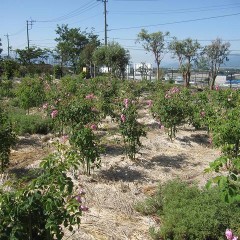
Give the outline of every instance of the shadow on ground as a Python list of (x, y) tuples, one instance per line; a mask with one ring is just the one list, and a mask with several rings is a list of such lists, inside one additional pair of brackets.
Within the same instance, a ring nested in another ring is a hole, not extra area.
[(193, 134), (189, 137), (190, 136), (185, 136), (181, 138), (176, 138), (180, 141), (191, 145), (192, 142), (196, 143), (200, 145), (208, 146), (210, 145), (209, 140), (209, 138), (207, 134)]
[(103, 179), (111, 181), (117, 181), (132, 182), (138, 180), (138, 181), (143, 180), (145, 179), (145, 175), (138, 171), (133, 169), (131, 169), (127, 166), (122, 167), (118, 166), (116, 167), (114, 167), (107, 170), (104, 170), (100, 171), (100, 175)]
[(157, 166), (169, 168), (180, 169), (186, 164), (188, 163), (187, 159), (187, 155), (183, 154), (178, 154), (180, 155), (173, 155), (169, 156), (165, 155), (154, 156), (152, 159), (148, 160), (141, 160), (136, 164), (141, 166), (147, 169), (149, 169), (153, 168)]
[(16, 147), (15, 145), (14, 149), (18, 149), (25, 148), (29, 146), (40, 147), (42, 146), (42, 144), (39, 139), (30, 137), (29, 138), (27, 137), (23, 137), (25, 138), (18, 139), (17, 142)]
[(13, 174), (15, 178), (20, 179), (24, 181), (29, 181), (36, 178), (42, 173), (42, 169), (35, 169), (19, 168), (11, 168), (13, 169), (9, 169), (8, 172), (9, 174)]
[(121, 155), (124, 154), (124, 150), (125, 151), (123, 146), (119, 145), (110, 145), (112, 146), (108, 145), (110, 146), (103, 146), (104, 150), (104, 153), (108, 155), (115, 156)]

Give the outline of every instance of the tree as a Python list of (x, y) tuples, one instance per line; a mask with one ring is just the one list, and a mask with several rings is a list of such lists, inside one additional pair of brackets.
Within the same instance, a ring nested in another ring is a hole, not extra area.
[(174, 40), (170, 43), (169, 48), (173, 52), (174, 56), (178, 58), (180, 71), (182, 72), (183, 80), (184, 78), (184, 83), (185, 87), (188, 87), (190, 83), (191, 71), (192, 66), (195, 61), (196, 63), (196, 60), (198, 56), (198, 51), (201, 47), (199, 43), (198, 43), (196, 39), (195, 41), (189, 38), (186, 39), (181, 41), (176, 38), (174, 38)]
[(0, 57), (1, 59), (1, 54), (3, 50), (2, 48), (1, 37), (0, 40)]
[(94, 55), (93, 58), (95, 63), (99, 66), (104, 66), (108, 67), (109, 70), (110, 68), (111, 73), (118, 77), (124, 78), (126, 67), (128, 65), (130, 58), (129, 52), (122, 47), (117, 43), (113, 42), (106, 45), (102, 46), (98, 48), (94, 51)]
[(6, 112), (3, 111), (2, 107), (0, 107), (0, 173), (3, 173), (6, 167), (8, 166), (10, 157), (10, 152), (12, 145), (13, 147), (16, 141), (16, 136), (14, 135), (10, 121), (6, 113)]
[(17, 87), (16, 92), (16, 94), (20, 107), (24, 108), (29, 114), (29, 109), (32, 107), (36, 107), (43, 103), (45, 99), (44, 86), (44, 84), (42, 80), (37, 78), (23, 78), (21, 82)]
[(227, 57), (229, 54), (230, 43), (228, 42), (223, 43), (221, 39), (217, 38), (216, 40), (212, 41), (212, 43), (211, 44), (204, 47), (203, 53), (207, 60), (208, 65), (210, 72), (209, 76), (210, 80), (210, 89), (214, 89), (213, 88), (215, 84), (215, 80), (217, 76), (220, 67), (225, 61), (229, 61)]
[(8, 80), (13, 78), (15, 73), (19, 70), (19, 63), (13, 59), (9, 58), (6, 58), (2, 60), (2, 64), (1, 65), (3, 72), (4, 75)]
[(16, 49), (16, 53), (18, 54), (18, 60), (22, 65), (26, 66), (32, 63), (34, 64), (39, 63), (41, 63), (48, 58), (49, 54), (50, 51), (48, 49), (44, 49), (38, 48), (34, 46), (33, 47), (29, 47), (29, 50), (28, 48), (22, 49)]
[(159, 74), (160, 64), (164, 56), (166, 51), (165, 44), (165, 37), (168, 36), (169, 36), (169, 32), (164, 33), (159, 31), (160, 32), (148, 33), (146, 29), (142, 29), (140, 33), (138, 35), (137, 42), (142, 42), (142, 45), (145, 50), (149, 52), (152, 52), (154, 55), (157, 66), (157, 80), (159, 80), (160, 79)]
[[(1, 63), (1, 59), (1, 54), (3, 50), (1, 47), (2, 46), (1, 39), (0, 37), (0, 63)], [(2, 64), (1, 64), (0, 65), (0, 77), (2, 74)], [(1, 78), (0, 80), (1, 82)]]
[(97, 37), (97, 35), (91, 34), (89, 36), (90, 39), (88, 44), (86, 45), (81, 54), (82, 62), (88, 67), (90, 75), (91, 78), (95, 77), (95, 65), (94, 68), (94, 72), (93, 69), (93, 54), (97, 47), (100, 46), (100, 42)]
[(81, 53), (85, 47), (89, 42), (89, 36), (92, 35), (85, 32), (85, 31), (81, 32), (80, 28), (69, 28), (68, 25), (64, 25), (60, 26), (58, 24), (56, 32), (59, 36), (59, 37), (55, 39), (57, 42), (56, 51), (60, 60), (61, 67), (66, 66), (70, 66), (73, 68), (73, 72), (76, 73), (77, 71), (77, 66), (79, 62)]

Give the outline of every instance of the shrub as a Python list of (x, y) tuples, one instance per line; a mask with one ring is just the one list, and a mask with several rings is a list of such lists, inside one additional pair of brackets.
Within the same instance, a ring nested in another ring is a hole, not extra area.
[(11, 148), (15, 143), (16, 138), (15, 138), (10, 121), (6, 113), (0, 108), (0, 159), (1, 163), (0, 172), (1, 174), (5, 169), (9, 163), (10, 152)]
[(53, 127), (53, 124), (50, 118), (42, 118), (41, 116), (37, 115), (29, 115), (18, 113), (14, 113), (16, 114), (11, 114), (10, 118), (11, 118), (13, 126), (13, 128), (16, 134), (21, 135), (23, 135), (27, 133), (30, 134), (46, 134), (52, 131)]
[(137, 210), (146, 214), (157, 214), (161, 220), (161, 224), (159, 229), (151, 228), (150, 233), (153, 239), (172, 240), (201, 240), (205, 239), (212, 240), (226, 239), (224, 237), (225, 230), (230, 227), (237, 234), (239, 234), (240, 228), (239, 220), (240, 210), (238, 204), (228, 204), (222, 201), (220, 194), (217, 189), (205, 190), (201, 190), (194, 186), (188, 186), (187, 184), (176, 181), (171, 181), (162, 186), (160, 186), (158, 191), (155, 196), (142, 203), (137, 203), (136, 208)]
[(13, 188), (19, 187), (11, 191), (7, 192), (0, 188), (0, 217), (1, 221), (0, 228), (0, 240), (21, 240), (25, 239), (34, 240), (52, 240), (56, 239), (61, 240), (64, 234), (64, 228), (68, 228), (68, 230), (73, 231), (73, 226), (79, 226), (82, 212), (87, 210), (87, 208), (84, 204), (84, 192), (77, 187), (74, 187), (73, 179), (68, 174), (69, 170), (73, 169), (77, 170), (79, 165), (77, 160), (70, 157), (69, 151), (65, 146), (58, 144), (56, 149), (58, 150), (42, 161), (40, 165), (42, 172), (42, 174), (25, 186), (20, 186), (16, 183), (12, 184)]
[(138, 115), (136, 106), (133, 102), (133, 101), (127, 98), (124, 101), (124, 107), (120, 116), (120, 127), (119, 125), (120, 132), (123, 138), (125, 147), (125, 152), (128, 157), (132, 160), (135, 160), (136, 153), (138, 153), (138, 148), (142, 146), (140, 139), (142, 136), (146, 136), (146, 132), (145, 132), (143, 127), (137, 120)]
[(37, 107), (44, 102), (45, 98), (44, 87), (44, 83), (41, 79), (33, 78), (24, 78), (18, 86), (17, 85), (16, 91), (16, 95), (20, 106), (29, 112), (29, 108), (33, 107)]

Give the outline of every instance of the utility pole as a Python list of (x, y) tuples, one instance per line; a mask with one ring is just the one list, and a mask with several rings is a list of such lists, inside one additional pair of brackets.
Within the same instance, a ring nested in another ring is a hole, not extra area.
[(29, 20), (26, 21), (27, 25), (27, 42), (28, 56), (28, 61), (30, 62), (29, 50), (30, 46), (29, 34), (29, 30), (33, 29), (32, 28), (33, 22), (36, 22), (32, 20), (29, 21)]
[(8, 49), (8, 59), (10, 56), (10, 52), (9, 39), (9, 35), (7, 34), (8, 35), (3, 35), (7, 37)]
[(107, 26), (108, 28), (107, 21), (107, 4), (108, 0), (96, 0), (98, 1), (102, 1), (104, 4), (104, 19), (105, 33), (105, 45), (107, 45)]

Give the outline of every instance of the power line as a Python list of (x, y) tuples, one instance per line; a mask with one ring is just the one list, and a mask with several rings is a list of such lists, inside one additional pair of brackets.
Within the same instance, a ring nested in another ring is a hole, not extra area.
[(25, 32), (26, 28), (25, 26), (24, 28), (23, 28), (16, 32), (12, 34), (9, 34), (9, 36), (14, 36), (19, 34), (23, 32)]
[(38, 20), (37, 22), (47, 23), (52, 22), (57, 22), (66, 20), (70, 18), (72, 18), (81, 14), (94, 8), (100, 4), (101, 3), (97, 3), (93, 0), (87, 3), (88, 4), (83, 5), (80, 7), (68, 13), (56, 18), (48, 20)]
[(131, 27), (127, 27), (117, 28), (109, 29), (109, 31), (123, 30), (134, 29), (143, 28), (159, 26), (165, 25), (169, 25), (183, 23), (199, 21), (213, 19), (222, 18), (227, 17), (240, 15), (240, 13), (235, 13), (233, 14), (229, 14), (216, 16), (200, 18), (186, 20), (178, 21), (163, 23), (147, 25), (137, 26)]
[[(230, 9), (234, 8), (235, 9), (240, 6), (238, 3), (237, 5), (226, 7), (217, 7), (199, 8), (185, 9), (173, 10), (157, 11), (153, 10), (149, 11), (144, 10), (142, 11), (136, 11), (132, 10), (128, 11), (112, 11), (111, 14), (127, 14), (136, 15), (140, 15), (144, 14), (145, 15), (149, 14), (158, 15), (181, 14), (188, 13), (201, 12), (212, 11), (216, 11)], [(223, 6), (225, 6), (224, 4)]]

